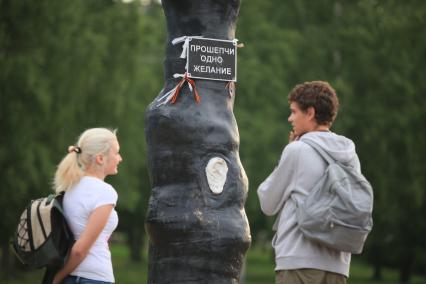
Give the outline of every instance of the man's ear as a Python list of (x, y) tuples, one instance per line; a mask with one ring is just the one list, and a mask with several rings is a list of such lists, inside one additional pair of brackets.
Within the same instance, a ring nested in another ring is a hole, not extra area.
[(310, 119), (315, 119), (315, 113), (316, 115), (315, 108), (311, 106), (312, 107), (308, 107), (307, 111), (306, 111), (309, 118)]

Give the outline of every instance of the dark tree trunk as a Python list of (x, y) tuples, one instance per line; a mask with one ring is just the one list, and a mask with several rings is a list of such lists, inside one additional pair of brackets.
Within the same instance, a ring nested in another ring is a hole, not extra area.
[(143, 229), (137, 224), (140, 224), (140, 219), (138, 223), (136, 220), (132, 220), (132, 225), (133, 225), (128, 231), (128, 240), (127, 244), (129, 248), (130, 252), (130, 258), (132, 262), (141, 262), (142, 258), (142, 252), (143, 246), (144, 234)]
[(410, 283), (410, 281), (412, 273), (414, 261), (414, 259), (413, 255), (407, 255), (404, 257), (402, 257), (402, 261), (400, 262), (399, 271), (399, 279), (401, 284), (406, 284)]
[(144, 228), (140, 226), (140, 222), (145, 216), (143, 208), (146, 201), (141, 200), (137, 202), (136, 207), (131, 210), (129, 209), (124, 209), (120, 210), (120, 229), (125, 231), (127, 236), (126, 243), (130, 253), (130, 260), (133, 262), (142, 262), (142, 254), (144, 243), (144, 239), (145, 235), (144, 232)]
[[(194, 80), (201, 98), (201, 103), (196, 103), (187, 85), (183, 88), (176, 103), (158, 106), (157, 99), (177, 85), (179, 79), (174, 79), (172, 74), (185, 72), (185, 60), (179, 58), (183, 45), (172, 45), (171, 40), (181, 36), (202, 36), (210, 38), (233, 40), (235, 35), (235, 25), (239, 9), (239, 0), (163, 0), (162, 4), (166, 15), (168, 34), (165, 64), (165, 85), (159, 95), (146, 110), (145, 126), (148, 148), (148, 161), (152, 190), (146, 221), (146, 228), (150, 238), (148, 283), (238, 283), (244, 256), (251, 242), (250, 232), (244, 206), (247, 195), (247, 179), (239, 157), (239, 134), (233, 111), (234, 96), (225, 88), (227, 81)], [(226, 164), (227, 172), (219, 174), (225, 180), (222, 193), (214, 193), (205, 172), (209, 162), (222, 164)]]
[(375, 281), (381, 281), (382, 279), (382, 264), (378, 263), (376, 263), (374, 264), (373, 279)]
[(11, 256), (9, 247), (9, 243), (5, 242), (6, 243), (2, 243), (1, 247), (0, 258), (0, 266), (1, 264), (0, 271), (0, 277), (5, 277), (12, 267), (11, 262)]
[(368, 250), (368, 252), (367, 256), (370, 263), (372, 264), (373, 268), (372, 280), (377, 281), (381, 281), (382, 279), (382, 271), (383, 263), (385, 262), (384, 257), (386, 249), (383, 246), (383, 241), (378, 242), (377, 240), (373, 239), (372, 238), (372, 242)]

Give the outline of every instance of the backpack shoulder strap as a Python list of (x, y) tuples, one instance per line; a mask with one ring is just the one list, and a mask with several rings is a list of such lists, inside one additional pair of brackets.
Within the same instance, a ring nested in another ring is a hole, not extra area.
[(302, 139), (299, 140), (307, 144), (313, 148), (322, 158), (326, 160), (328, 164), (331, 164), (336, 163), (336, 160), (335, 160), (325, 151), (315, 142), (311, 140), (302, 138)]
[(53, 206), (54, 206), (56, 210), (57, 210), (64, 216), (65, 214), (63, 210), (62, 204), (64, 195), (65, 193), (63, 190), (62, 192), (53, 194), (51, 194), (47, 197), (46, 202), (47, 204), (51, 202), (54, 202)]

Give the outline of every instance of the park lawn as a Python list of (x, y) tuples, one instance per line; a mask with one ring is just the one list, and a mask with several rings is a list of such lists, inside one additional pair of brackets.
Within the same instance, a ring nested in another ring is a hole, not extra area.
[[(254, 247), (250, 249), (247, 255), (246, 282), (245, 284), (274, 284), (274, 257), (271, 249), (262, 249)], [(372, 281), (371, 276), (373, 273), (373, 269), (369, 266), (362, 263), (357, 256), (353, 256), (352, 259), (350, 273), (350, 277), (347, 283), (350, 284), (399, 284), (397, 271), (389, 269), (383, 269), (383, 281)], [(422, 277), (414, 277), (409, 284), (426, 284), (426, 278)]]
[[(143, 260), (140, 264), (129, 261), (128, 255), (129, 255), (127, 247), (121, 244), (113, 244), (111, 247), (113, 258), (115, 277), (118, 284), (147, 284), (147, 255), (146, 250), (143, 255)], [(245, 270), (246, 275), (244, 284), (274, 284), (274, 263), (272, 250), (267, 248), (253, 247), (248, 251)], [(398, 284), (398, 272), (386, 268), (383, 272), (384, 279), (379, 282), (371, 281), (372, 269), (368, 266), (360, 262), (355, 256), (351, 265), (351, 273), (348, 284)], [(7, 280), (2, 279), (1, 284), (35, 284), (41, 282), (42, 274), (42, 270), (36, 271), (27, 271), (19, 273)], [(426, 284), (426, 279), (421, 277), (414, 277), (410, 284)]]

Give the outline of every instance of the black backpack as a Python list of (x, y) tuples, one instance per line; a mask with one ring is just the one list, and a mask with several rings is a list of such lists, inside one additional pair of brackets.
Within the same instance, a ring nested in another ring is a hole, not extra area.
[(18, 258), (24, 265), (28, 269), (46, 268), (46, 273), (43, 283), (47, 283), (45, 278), (51, 278), (57, 270), (63, 266), (67, 258), (74, 241), (73, 235), (67, 224), (62, 207), (62, 202), (64, 193), (52, 194), (47, 197), (34, 200), (26, 207), (21, 215), (19, 223), (13, 239), (13, 248)]

